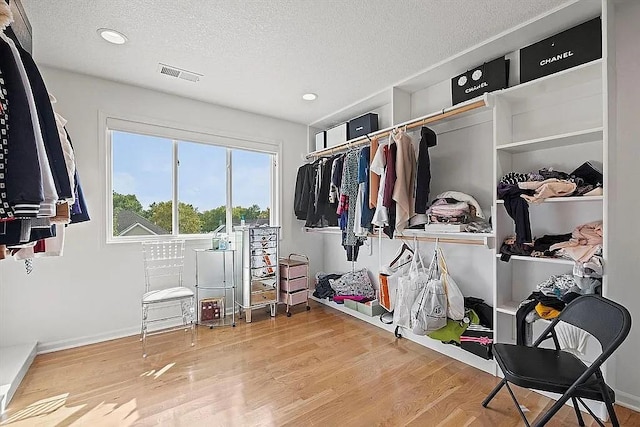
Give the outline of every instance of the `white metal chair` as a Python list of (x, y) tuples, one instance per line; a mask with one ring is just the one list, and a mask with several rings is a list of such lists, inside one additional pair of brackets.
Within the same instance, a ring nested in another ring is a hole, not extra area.
[[(185, 244), (184, 240), (175, 240), (173, 241), (158, 241), (146, 242), (142, 244), (145, 275), (145, 292), (142, 298), (142, 315), (141, 338), (143, 349), (143, 357), (146, 357), (146, 340), (149, 335), (175, 330), (175, 327), (149, 333), (148, 328), (150, 323), (182, 318), (182, 325), (178, 328), (185, 328), (190, 324), (191, 332), (191, 345), (194, 346), (195, 321), (194, 317), (195, 309), (194, 292), (190, 289), (183, 286), (183, 277)], [(176, 303), (180, 305), (181, 315), (166, 316), (155, 319), (149, 319), (149, 307), (156, 304), (163, 304), (163, 307), (172, 305), (168, 303)]]

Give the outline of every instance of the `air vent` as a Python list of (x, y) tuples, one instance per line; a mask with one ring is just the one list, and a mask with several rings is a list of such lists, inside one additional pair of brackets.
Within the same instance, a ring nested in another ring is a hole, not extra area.
[(192, 82), (198, 82), (203, 75), (196, 73), (165, 64), (159, 62), (158, 67), (158, 73), (173, 77), (178, 78)]

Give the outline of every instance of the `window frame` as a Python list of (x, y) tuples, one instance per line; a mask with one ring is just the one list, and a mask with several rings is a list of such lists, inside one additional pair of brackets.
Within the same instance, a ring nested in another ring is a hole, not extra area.
[[(104, 143), (105, 191), (105, 216), (104, 227), (106, 244), (133, 243), (162, 239), (206, 240), (212, 237), (212, 233), (190, 234), (180, 234), (178, 213), (179, 205), (179, 167), (178, 146), (179, 142), (209, 145), (226, 149), (226, 230), (232, 229), (232, 219), (232, 150), (242, 150), (270, 154), (272, 163), (271, 172), (270, 221), (272, 225), (281, 225), (281, 175), (282, 141), (264, 140), (207, 129), (184, 129), (181, 125), (162, 123), (148, 119), (123, 117), (104, 113), (100, 111), (101, 132), (104, 137)], [(172, 140), (172, 234), (144, 236), (113, 236), (113, 218), (113, 132), (126, 132)]]

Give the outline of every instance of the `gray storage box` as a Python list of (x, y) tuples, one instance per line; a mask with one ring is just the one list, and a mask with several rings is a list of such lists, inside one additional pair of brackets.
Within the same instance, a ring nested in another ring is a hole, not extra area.
[(368, 316), (379, 316), (387, 311), (380, 305), (378, 300), (373, 300), (368, 303), (364, 303), (358, 302), (357, 304), (357, 308), (359, 312)]
[(344, 305), (345, 307), (353, 310), (358, 311), (358, 305), (359, 303), (353, 300), (347, 299), (344, 300)]

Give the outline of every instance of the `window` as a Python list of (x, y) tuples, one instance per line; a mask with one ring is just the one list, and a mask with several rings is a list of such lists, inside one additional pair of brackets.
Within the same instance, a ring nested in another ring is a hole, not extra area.
[[(127, 130), (119, 130), (109, 125), (108, 151), (109, 189), (109, 218), (108, 241), (137, 241), (165, 236), (189, 236), (197, 238), (212, 233), (225, 233), (234, 226), (272, 224), (276, 224), (277, 176), (276, 169), (277, 145), (246, 142), (247, 148), (240, 147), (245, 141), (212, 136), (210, 142), (161, 137), (164, 129), (142, 124), (140, 133), (129, 131), (130, 125), (124, 126)], [(152, 131), (158, 136), (149, 136)]]

